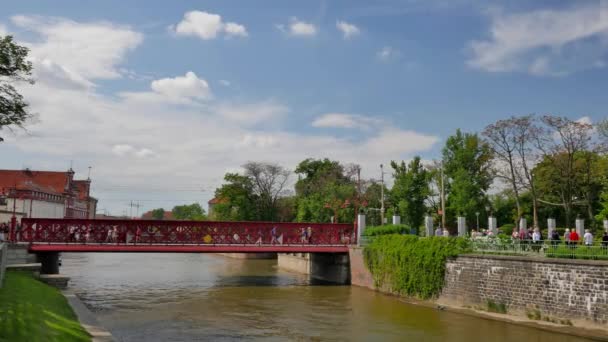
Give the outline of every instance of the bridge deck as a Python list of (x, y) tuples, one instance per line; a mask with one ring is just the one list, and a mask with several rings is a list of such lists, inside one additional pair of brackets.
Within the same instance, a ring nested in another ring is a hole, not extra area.
[(348, 245), (233, 245), (225, 245), (167, 244), (63, 244), (40, 244), (34, 243), (29, 246), (30, 252), (125, 252), (130, 253), (134, 252), (139, 253), (348, 253)]

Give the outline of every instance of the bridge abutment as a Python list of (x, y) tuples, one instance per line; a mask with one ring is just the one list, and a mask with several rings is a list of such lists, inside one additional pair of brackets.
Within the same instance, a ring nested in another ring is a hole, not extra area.
[(342, 284), (350, 284), (350, 263), (348, 253), (279, 253), (278, 258), (278, 267), (285, 270), (308, 275), (311, 281), (320, 281), (325, 283)]
[(39, 263), (41, 263), (40, 273), (49, 275), (50, 274), (59, 274), (59, 252), (42, 252), (37, 254), (37, 258)]

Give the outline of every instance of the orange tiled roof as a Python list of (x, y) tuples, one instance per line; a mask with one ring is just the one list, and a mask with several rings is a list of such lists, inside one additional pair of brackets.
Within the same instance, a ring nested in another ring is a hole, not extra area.
[(78, 194), (77, 193), (77, 198), (84, 201), (88, 199), (90, 182), (89, 180), (74, 180), (73, 183), (75, 186), (77, 190)]
[(9, 191), (7, 190), (15, 187), (19, 190), (32, 190), (57, 194), (62, 194), (67, 191), (69, 176), (68, 172), (43, 171), (21, 170), (0, 170), (0, 191)]
[[(170, 211), (164, 211), (163, 220), (173, 220), (175, 219), (172, 212)], [(145, 212), (147, 213), (142, 214), (141, 219), (148, 220), (152, 220), (156, 219), (152, 216), (152, 211)]]
[(224, 199), (222, 199), (214, 197), (215, 198), (213, 198), (207, 202), (209, 203), (207, 204), (213, 204), (226, 203), (226, 200)]

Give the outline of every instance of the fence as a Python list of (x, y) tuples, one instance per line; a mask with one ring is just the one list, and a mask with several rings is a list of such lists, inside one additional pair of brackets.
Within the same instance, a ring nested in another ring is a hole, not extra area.
[(529, 256), (559, 258), (582, 259), (608, 260), (608, 246), (601, 244), (596, 244), (589, 246), (584, 245), (580, 243), (571, 243), (567, 244), (559, 241), (543, 241), (521, 240), (508, 240), (496, 238), (482, 238), (480, 239), (471, 239), (471, 248), (473, 252), (483, 254), (522, 255)]

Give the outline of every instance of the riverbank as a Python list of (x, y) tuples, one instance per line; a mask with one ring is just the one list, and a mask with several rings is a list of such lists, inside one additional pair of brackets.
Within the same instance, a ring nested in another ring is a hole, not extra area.
[[(546, 265), (553, 260), (547, 260), (539, 266), (534, 264), (538, 260), (512, 260), (508, 257), (496, 257), (495, 263), (484, 267), (474, 265), (466, 270), (462, 267), (455, 266), (475, 258), (486, 259), (479, 256), (466, 256), (450, 259), (447, 263), (447, 268), (442, 292), (425, 300), (420, 300), (412, 296), (408, 296), (393, 290), (391, 282), (377, 282), (366, 264), (364, 257), (364, 248), (352, 248), (350, 252), (351, 274), (352, 285), (363, 287), (388, 295), (395, 296), (405, 303), (435, 308), (439, 310), (530, 327), (542, 330), (601, 341), (608, 341), (608, 329), (604, 324), (582, 319), (562, 320), (568, 324), (562, 324), (553, 316), (545, 316), (546, 311), (535, 316), (515, 306), (515, 299), (525, 295), (530, 304), (534, 305), (534, 297), (527, 298), (531, 291), (528, 286), (533, 287), (538, 283), (538, 291), (549, 292), (551, 296), (574, 295), (563, 292), (582, 288), (573, 283), (572, 289), (566, 282), (571, 281), (587, 282), (581, 274), (581, 265), (578, 265), (576, 277), (567, 278), (561, 277), (559, 284), (549, 287), (544, 277), (552, 265)], [(506, 308), (502, 312), (493, 312), (498, 308), (489, 306), (489, 301), (495, 301), (495, 306)], [(507, 263), (524, 262), (529, 264), (510, 268)], [(528, 272), (518, 278), (514, 275), (524, 270)], [(555, 274), (550, 274), (554, 282), (559, 278)], [(597, 286), (597, 282), (591, 281), (590, 287)], [(506, 281), (509, 277), (517, 278), (512, 282)], [(547, 305), (558, 305), (550, 300)], [(477, 297), (471, 295), (476, 290)], [(561, 264), (568, 262), (560, 260)], [(475, 274), (468, 274), (473, 270)], [(516, 281), (520, 285), (513, 285)], [(528, 279), (527, 284), (523, 279)]]
[(91, 341), (91, 337), (79, 322), (77, 317), (66, 299), (58, 290), (35, 279), (27, 272), (6, 271), (4, 285), (0, 290), (0, 340), (17, 341)]

